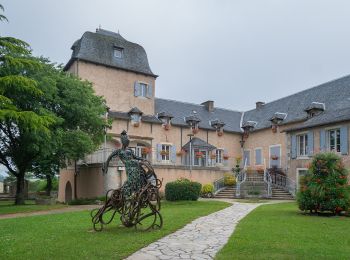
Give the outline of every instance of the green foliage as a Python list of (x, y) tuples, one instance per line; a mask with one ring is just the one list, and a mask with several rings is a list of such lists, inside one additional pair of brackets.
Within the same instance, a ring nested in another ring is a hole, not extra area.
[(347, 172), (339, 156), (333, 153), (320, 153), (315, 155), (308, 172), (300, 181), (301, 186), (300, 191), (298, 194), (298, 204), (300, 209), (304, 211), (317, 212), (329, 211), (336, 214), (348, 209), (350, 205), (350, 195), (347, 186)]
[(236, 180), (232, 173), (225, 173), (224, 176), (224, 185), (227, 186), (234, 186), (236, 184)]
[(165, 187), (165, 196), (166, 200), (172, 201), (185, 200), (198, 200), (200, 194), (201, 188), (201, 184), (197, 182), (193, 182), (187, 179), (179, 179), (173, 182), (168, 182)]
[(203, 185), (201, 190), (201, 194), (209, 194), (214, 192), (214, 188), (213, 184), (210, 183), (208, 184)]

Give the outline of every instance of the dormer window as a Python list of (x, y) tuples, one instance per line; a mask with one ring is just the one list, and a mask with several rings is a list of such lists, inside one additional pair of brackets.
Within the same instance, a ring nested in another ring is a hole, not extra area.
[(165, 130), (169, 130), (170, 129), (171, 119), (174, 117), (169, 113), (165, 112), (161, 112), (159, 113), (158, 114), (158, 120), (159, 118), (162, 122), (162, 125)]
[(135, 107), (131, 109), (128, 113), (130, 117), (131, 123), (134, 127), (138, 127), (139, 126), (141, 121), (141, 117), (143, 113), (136, 107)]
[(243, 132), (243, 136), (244, 138), (248, 138), (250, 132), (253, 131), (253, 130), (257, 124), (257, 122), (253, 121), (245, 121), (247, 122), (243, 122), (242, 126)]
[(121, 59), (123, 54), (123, 49), (118, 47), (114, 47), (113, 54), (114, 52), (114, 57), (119, 58)]
[(271, 128), (272, 126), (272, 132), (275, 133), (277, 132), (278, 125), (283, 122), (283, 121), (287, 116), (287, 114), (285, 113), (277, 112), (270, 118), (271, 124), (272, 122)]
[(218, 135), (218, 136), (222, 136), (223, 134), (223, 128), (225, 124), (224, 122), (218, 119), (217, 119), (210, 121), (210, 125), (215, 129)]
[(325, 111), (325, 104), (323, 103), (317, 102), (313, 102), (303, 111), (307, 112), (307, 117), (310, 118), (316, 116), (320, 114), (324, 111)]
[(194, 134), (198, 133), (199, 129), (199, 123), (201, 120), (197, 117), (195, 113), (194, 114), (187, 117), (185, 117), (185, 119), (186, 123), (190, 126), (193, 133)]

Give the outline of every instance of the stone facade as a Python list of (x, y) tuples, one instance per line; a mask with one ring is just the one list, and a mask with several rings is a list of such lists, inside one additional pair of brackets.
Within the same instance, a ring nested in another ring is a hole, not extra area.
[[(312, 154), (293, 157), (291, 152), (299, 142), (295, 143), (295, 136), (312, 131), (312, 153), (320, 151), (320, 131), (342, 127), (347, 132), (342, 134), (342, 145), (346, 144), (348, 150), (350, 118), (344, 117), (336, 123), (328, 120), (318, 124), (310, 125), (314, 119), (309, 120), (306, 113), (290, 100), (298, 100), (297, 94), (279, 101), (266, 104), (260, 102), (256, 109), (245, 113), (217, 108), (211, 100), (200, 105), (163, 100), (155, 98), (157, 76), (151, 72), (145, 52), (141, 46), (128, 42), (118, 34), (102, 30), (96, 32), (96, 37), (107, 37), (109, 42), (116, 40), (117, 47), (124, 51), (125, 58), (127, 65), (121, 60), (104, 62), (98, 57), (80, 53), (87, 40), (84, 36), (73, 45), (73, 56), (64, 69), (92, 83), (96, 94), (104, 97), (110, 110), (109, 115), (113, 120), (112, 127), (107, 133), (113, 137), (106, 144), (102, 144), (100, 149), (93, 154), (78, 162), (78, 174), (74, 177), (74, 168), (61, 169), (58, 201), (69, 201), (76, 196), (80, 198), (97, 197), (103, 195), (108, 189), (120, 187), (126, 177), (124, 167), (116, 162), (111, 166), (107, 175), (103, 175), (100, 167), (112, 150), (120, 146), (119, 137), (123, 130), (127, 131), (131, 141), (130, 147), (134, 149), (135, 153), (152, 161), (159, 179), (163, 179), (163, 190), (166, 183), (182, 177), (198, 181), (203, 184), (211, 183), (223, 177), (225, 172), (230, 172), (237, 162), (237, 158), (243, 158), (242, 167), (248, 162), (247, 169), (253, 171), (269, 168), (275, 165), (285, 173), (289, 179), (297, 183), (299, 175), (311, 160)], [(192, 133), (195, 139), (208, 147), (192, 147), (192, 161), (190, 164), (190, 150), (184, 150)], [(190, 124), (186, 117), (200, 118), (198, 126)], [(308, 92), (308, 99), (303, 101), (305, 106), (313, 99), (321, 98)], [(104, 45), (103, 55), (109, 51), (112, 56), (114, 45)], [(350, 158), (347, 152), (342, 154), (345, 164), (350, 167)], [(350, 92), (350, 81), (341, 82), (345, 86), (341, 89)], [(170, 115), (165, 121), (158, 115), (162, 113)], [(248, 135), (244, 133), (245, 124), (251, 127)], [(93, 33), (89, 33), (89, 39), (95, 37)], [(217, 127), (213, 121), (223, 123)], [(332, 88), (321, 85), (319, 89)], [(139, 115), (134, 116), (133, 111), (139, 111)], [(203, 158), (196, 158), (200, 151)], [(311, 149), (311, 138), (307, 149)], [(332, 113), (343, 110), (336, 108)], [(130, 57), (136, 60), (134, 65)], [(321, 114), (320, 119), (328, 114)], [(317, 109), (323, 108), (318, 104)], [(289, 101), (293, 105), (287, 105)]]

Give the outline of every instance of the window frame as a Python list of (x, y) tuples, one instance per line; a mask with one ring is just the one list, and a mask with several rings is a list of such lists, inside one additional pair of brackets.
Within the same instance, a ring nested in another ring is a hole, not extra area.
[(148, 89), (149, 85), (148, 84), (143, 82), (139, 82), (140, 88), (140, 93), (139, 97), (142, 97), (147, 98)]
[(223, 163), (223, 159), (224, 149), (220, 148), (217, 148), (215, 152), (216, 157), (215, 158), (215, 163), (217, 164), (221, 164)]
[[(123, 55), (123, 48), (115, 47), (113, 49), (113, 55), (115, 58), (122, 59)], [(116, 55), (116, 53), (120, 53), (120, 55)]]
[(171, 156), (170, 158), (171, 154), (171, 146), (173, 145), (167, 144), (161, 144), (161, 147), (162, 145), (161, 151), (168, 151), (168, 155), (161, 155), (161, 162), (165, 162), (168, 163), (172, 160), (170, 160)]
[[(308, 156), (308, 144), (309, 146), (308, 134), (307, 132), (303, 132), (296, 135), (296, 139), (297, 153), (297, 158), (309, 157)], [(304, 153), (302, 155), (300, 148), (300, 138), (302, 138), (303, 136), (303, 151)]]
[[(251, 156), (251, 149), (244, 149), (243, 154), (243, 166), (248, 166), (246, 167), (251, 166), (251, 162), (252, 164), (251, 159), (252, 159)], [(248, 160), (247, 165), (245, 165), (245, 152), (249, 152), (249, 162)]]
[(269, 145), (269, 168), (272, 168), (271, 161), (272, 161), (271, 156), (271, 148), (275, 147), (279, 147), (279, 165), (278, 165), (280, 169), (282, 166), (282, 145), (280, 144), (275, 144), (273, 145)]
[[(326, 136), (327, 145), (327, 149), (332, 152), (339, 153), (340, 155), (341, 151), (341, 132), (340, 127), (335, 127), (326, 130), (327, 135)], [(334, 144), (335, 150), (332, 150), (331, 147), (331, 132), (333, 132), (335, 133)], [(339, 152), (338, 149), (338, 145), (339, 147)], [(338, 134), (339, 132), (339, 136)]]

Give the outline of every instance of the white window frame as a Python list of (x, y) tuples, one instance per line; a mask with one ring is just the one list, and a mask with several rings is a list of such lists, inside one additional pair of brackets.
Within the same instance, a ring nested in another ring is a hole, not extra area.
[(279, 159), (279, 165), (278, 165), (280, 169), (282, 166), (282, 160), (281, 155), (282, 153), (281, 144), (277, 144), (273, 145), (270, 145), (269, 148), (269, 168), (273, 167), (271, 165), (271, 148), (274, 147), (280, 147), (279, 151), (280, 151), (279, 157), (280, 161)]
[[(309, 146), (308, 133), (306, 132), (301, 132), (303, 133), (298, 133), (296, 136), (297, 153), (297, 157), (298, 159), (303, 158), (308, 158), (308, 144)], [(300, 139), (303, 135), (304, 139), (304, 152), (306, 153), (302, 154), (300, 152)], [(307, 143), (306, 145), (305, 141), (307, 138)], [(306, 136), (306, 139), (305, 138)]]
[(164, 162), (168, 163), (170, 162), (171, 150), (171, 146), (173, 145), (169, 144), (163, 144), (165, 143), (161, 144), (162, 146), (161, 152), (162, 151), (168, 151), (168, 155), (161, 155), (161, 161)]
[(221, 164), (223, 163), (223, 159), (224, 149), (220, 148), (217, 148), (215, 152), (216, 157), (215, 159), (215, 163), (217, 164)]
[[(341, 153), (341, 144), (340, 127), (331, 127), (333, 128), (326, 129), (326, 135), (327, 149), (336, 153)], [(335, 142), (334, 147), (335, 145), (335, 150), (331, 150), (330, 137), (331, 132), (335, 131)], [(337, 131), (339, 131), (339, 143), (337, 143)], [(337, 147), (339, 144), (339, 151), (337, 151)]]
[(148, 84), (143, 82), (139, 82), (140, 86), (141, 92), (139, 97), (145, 97), (146, 99), (148, 90), (149, 85)]
[(123, 56), (123, 50), (124, 49), (115, 47), (113, 50), (113, 54), (115, 58), (117, 58), (121, 59)]
[[(254, 150), (254, 161), (256, 166), (260, 166), (264, 164), (263, 159), (264, 158), (263, 155), (263, 148), (261, 147), (256, 147)], [(261, 164), (257, 164), (256, 155), (256, 150), (261, 150)]]
[(308, 171), (308, 168), (296, 168), (296, 187), (298, 192), (300, 188), (299, 186), (300, 184), (300, 173), (298, 172), (303, 171)]
[(141, 121), (141, 115), (139, 114), (131, 114), (130, 117), (131, 117), (131, 121), (134, 123), (140, 123)]

